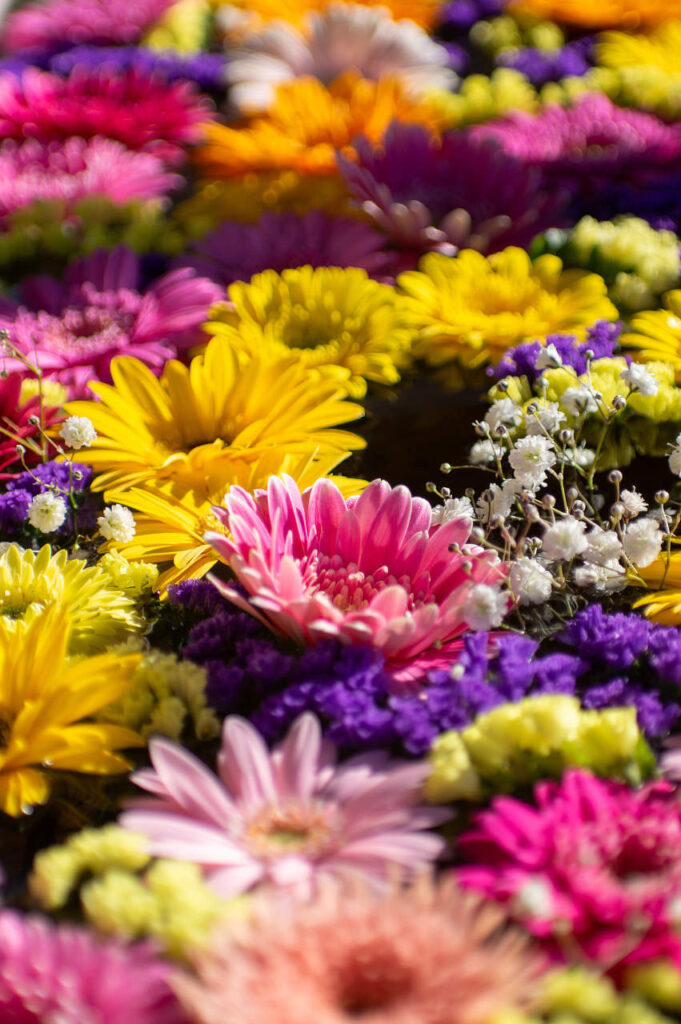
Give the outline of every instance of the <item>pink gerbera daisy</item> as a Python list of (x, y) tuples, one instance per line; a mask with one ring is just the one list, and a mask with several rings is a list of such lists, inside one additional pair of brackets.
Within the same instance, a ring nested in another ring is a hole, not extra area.
[(58, 926), (38, 916), (26, 916), (4, 909), (0, 914), (0, 1019), (6, 1024), (153, 1024), (189, 1024), (167, 982), (171, 968), (156, 958), (152, 949), (144, 945), (126, 947), (115, 941), (100, 941), (87, 931), (67, 926)]
[(209, 884), (222, 896), (235, 896), (263, 883), (291, 891), (304, 898), (312, 894), (321, 878), (335, 879), (358, 875), (380, 881), (393, 863), (412, 873), (426, 868), (442, 851), (442, 838), (425, 830), (443, 820), (441, 812), (418, 804), (426, 769), (425, 763), (390, 761), (384, 752), (362, 755), (335, 767), (333, 747), (322, 741), (320, 724), (312, 714), (304, 714), (293, 724), (282, 745), (270, 753), (258, 731), (241, 717), (226, 718), (218, 761), (219, 779), (200, 761), (174, 742), (160, 738), (151, 739), (149, 749), (153, 768), (135, 772), (133, 781), (154, 795), (152, 800), (142, 800), (121, 816), (120, 824), (147, 837), (149, 850), (155, 856), (189, 861), (203, 865)]
[(78, 138), (46, 144), (30, 139), (20, 145), (10, 139), (0, 144), (0, 218), (35, 201), (55, 200), (72, 203), (91, 195), (105, 196), (117, 204), (134, 199), (146, 199), (159, 197), (182, 184), (182, 176), (167, 172), (162, 162), (155, 155), (129, 151), (117, 141), (97, 137), (88, 141)]
[(253, 494), (234, 486), (226, 497), (226, 508), (213, 510), (231, 536), (213, 533), (206, 536), (249, 594), (249, 600), (231, 586), (214, 580), (223, 594), (278, 632), (306, 645), (330, 638), (381, 649), (395, 681), (404, 682), (418, 677), (428, 667), (451, 665), (462, 645), (461, 635), (468, 629), (487, 629), (499, 625), (509, 603), (500, 588), (507, 572), (495, 553), (469, 543), (472, 521), (465, 517), (431, 528), (431, 507), (426, 500), (413, 497), (405, 486), (392, 489), (386, 481), (376, 480), (358, 497), (345, 499), (333, 482), (322, 478), (302, 494), (295, 482), (286, 476), (270, 478), (267, 491)]
[(475, 828), (461, 837), (458, 848), (471, 863), (457, 872), (460, 882), (504, 904), (558, 958), (580, 952), (584, 959), (611, 970), (619, 965), (669, 957), (681, 968), (681, 808), (676, 791), (668, 782), (656, 782), (635, 791), (620, 783), (599, 780), (583, 770), (568, 771), (560, 783), (545, 782), (535, 786), (535, 808), (513, 798), (497, 797), (489, 810), (479, 813)]
[[(110, 381), (110, 362), (117, 355), (135, 356), (159, 374), (167, 361), (202, 339), (198, 328), (212, 305), (223, 297), (222, 289), (207, 279), (199, 277), (191, 269), (177, 270), (165, 275), (144, 292), (141, 288), (140, 258), (128, 248), (121, 246), (111, 251), (101, 251), (72, 265), (66, 272), (63, 282), (47, 277), (28, 278), (20, 288), (21, 306), (0, 298), (0, 328), (8, 329), (11, 343), (45, 373), (68, 388), (70, 397), (88, 397), (87, 385), (90, 380)], [(8, 357), (7, 364), (13, 368), (16, 362)]]
[(86, 43), (98, 45), (135, 43), (176, 0), (74, 0), (47, 0), (47, 2), (30, 3), (8, 17), (2, 35), (3, 47), (8, 54), (35, 48), (57, 49)]
[(30, 137), (46, 143), (74, 136), (88, 139), (97, 136), (115, 139), (131, 150), (146, 150), (165, 160), (181, 160), (184, 153), (183, 147), (200, 139), (199, 125), (210, 117), (208, 101), (200, 97), (193, 84), (186, 82), (169, 83), (133, 69), (116, 74), (76, 68), (67, 79), (30, 67), (17, 76), (8, 72), (0, 74), (0, 137), (20, 141)]
[(217, 935), (209, 950), (195, 957), (196, 975), (176, 974), (172, 984), (196, 1024), (351, 1024), (360, 1020), (372, 1024), (488, 1024), (510, 1010), (530, 1008), (537, 998), (542, 964), (521, 934), (504, 928), (504, 916), (492, 904), (482, 904), (446, 882), (435, 885), (426, 877), (406, 890), (395, 887), (385, 894), (356, 885), (352, 891), (325, 891), (315, 903), (285, 908), (265, 905), (252, 924), (235, 935), (235, 929)]
[[(21, 388), (25, 373), (13, 372), (0, 377), (0, 480), (8, 479), (23, 471), (17, 452), (17, 444), (23, 444), (25, 451), (24, 459), (28, 465), (34, 465), (40, 458), (40, 448), (41, 440), (38, 429), (32, 419), (40, 416), (40, 398), (36, 396), (21, 402)], [(44, 430), (52, 425), (59, 419), (59, 409), (43, 405), (42, 412)], [(0, 369), (5, 368), (8, 360), (0, 355)]]

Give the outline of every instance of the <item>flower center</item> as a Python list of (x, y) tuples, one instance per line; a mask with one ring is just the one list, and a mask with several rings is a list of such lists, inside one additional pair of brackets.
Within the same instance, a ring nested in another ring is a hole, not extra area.
[(23, 351), (29, 352), (36, 347), (63, 356), (69, 359), (91, 359), (122, 348), (129, 344), (130, 336), (142, 298), (133, 292), (101, 294), (91, 291), (82, 296), (82, 303), (65, 308), (58, 317), (43, 311), (35, 314), (20, 311), (14, 326), (15, 341)]
[(374, 942), (370, 945), (359, 944), (352, 952), (351, 962), (344, 966), (338, 979), (338, 1001), (348, 1019), (360, 1019), (382, 1010), (388, 1010), (401, 1004), (413, 984), (411, 973), (392, 948), (384, 948), (382, 944)]
[(411, 594), (411, 579), (406, 575), (396, 578), (385, 565), (370, 573), (366, 573), (360, 570), (355, 563), (344, 564), (339, 555), (327, 556), (316, 553), (307, 568), (306, 575), (311, 590), (322, 590), (336, 607), (343, 611), (359, 611), (365, 609), (375, 595), (388, 586), (395, 585), (402, 585), (409, 594), (409, 607), (413, 608), (421, 604), (425, 595), (421, 593)]
[(296, 804), (263, 808), (248, 823), (244, 836), (252, 850), (260, 856), (273, 857), (304, 852), (306, 856), (320, 855), (340, 826), (336, 814), (332, 808), (320, 803)]
[(323, 299), (329, 299), (331, 304), (325, 301), (321, 306), (309, 307), (299, 303), (293, 304), (282, 311), (281, 335), (286, 344), (292, 348), (317, 348), (334, 342), (346, 346), (350, 345), (360, 332), (362, 324), (360, 317), (347, 315), (335, 307), (336, 297), (328, 293)]

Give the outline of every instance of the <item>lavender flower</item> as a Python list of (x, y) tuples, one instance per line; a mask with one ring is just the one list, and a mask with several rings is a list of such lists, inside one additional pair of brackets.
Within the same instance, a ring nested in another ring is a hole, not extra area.
[(558, 81), (566, 77), (581, 77), (591, 68), (594, 49), (594, 41), (588, 37), (568, 43), (558, 50), (548, 51), (531, 47), (527, 47), (502, 53), (499, 58), (500, 63), (525, 75), (534, 86), (539, 88), (549, 82)]
[[(51, 461), (44, 464), (39, 464), (29, 472), (21, 473), (8, 483), (4, 494), (0, 494), (0, 530), (12, 535), (22, 531), (25, 525), (29, 505), (34, 497), (54, 487), (64, 499), (71, 491), (76, 509), (76, 524), (79, 531), (87, 532), (95, 529), (97, 517), (102, 505), (101, 498), (90, 493), (89, 487), (93, 474), (91, 467), (74, 462), (70, 464)], [(70, 507), (65, 521), (54, 534), (58, 537), (68, 536), (74, 532), (73, 512)]]
[(186, 80), (195, 82), (202, 91), (221, 92), (226, 89), (225, 75), (227, 60), (221, 54), (204, 53), (186, 57), (174, 52), (157, 52), (139, 46), (103, 47), (83, 45), (76, 46), (48, 58), (45, 62), (47, 69), (61, 75), (68, 76), (76, 67), (88, 70), (106, 71), (113, 74), (133, 69), (143, 74), (153, 74), (162, 78), (167, 82)]
[[(572, 335), (552, 335), (547, 337), (546, 343), (554, 345), (564, 365), (572, 367), (578, 375), (585, 373), (587, 364), (586, 357), (587, 350), (592, 350), (595, 359), (605, 358), (614, 354), (622, 328), (622, 323), (600, 320), (588, 332), (586, 341), (580, 342)], [(537, 359), (544, 346), (537, 341), (522, 344), (510, 350), (497, 365), (488, 369), (488, 374), (496, 380), (502, 379), (507, 376), (525, 376), (532, 382), (542, 374), (536, 365)]]

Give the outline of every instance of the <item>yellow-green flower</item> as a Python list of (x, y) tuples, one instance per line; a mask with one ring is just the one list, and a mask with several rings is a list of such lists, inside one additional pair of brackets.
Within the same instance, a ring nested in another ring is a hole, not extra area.
[(12, 543), (0, 557), (0, 621), (9, 632), (21, 622), (30, 622), (47, 608), (57, 605), (69, 614), (69, 653), (90, 653), (106, 649), (113, 643), (124, 641), (128, 635), (141, 632), (146, 626), (133, 597), (120, 588), (102, 565), (87, 567), (83, 560), (69, 557), (66, 550), (53, 553), (47, 544), (37, 554)]
[(432, 106), (438, 110), (448, 128), (460, 128), (468, 125), (482, 123), (502, 116), (516, 109), (535, 113), (540, 107), (539, 95), (523, 74), (512, 69), (501, 68), (495, 70), (491, 76), (473, 74), (464, 79), (459, 90), (455, 93), (439, 90), (429, 93), (428, 97)]
[(667, 293), (664, 300), (665, 309), (641, 312), (632, 319), (632, 329), (621, 337), (621, 345), (636, 349), (638, 358), (643, 361), (666, 362), (673, 366), (677, 381), (681, 381), (681, 290), (675, 290)]
[[(314, 367), (347, 388), (352, 397), (364, 397), (367, 380), (389, 385), (399, 382), (400, 372), (409, 362), (410, 334), (404, 323), (403, 300), (391, 286), (373, 281), (362, 268), (307, 267), (288, 269), (279, 274), (270, 269), (256, 275), (248, 283), (236, 282), (228, 288), (230, 305), (213, 309), (213, 319), (205, 326), (209, 334), (225, 337), (249, 353), (267, 350), (297, 357), (307, 366)], [(345, 373), (338, 374), (339, 367), (351, 372), (347, 383)]]
[(487, 257), (473, 250), (463, 250), (456, 259), (433, 253), (422, 258), (419, 270), (402, 274), (397, 282), (407, 296), (407, 320), (417, 333), (413, 352), (435, 366), (457, 359), (469, 367), (500, 360), (507, 349), (524, 341), (540, 339), (555, 333), (567, 333), (582, 337), (586, 329), (599, 319), (617, 319), (617, 310), (607, 297), (606, 285), (601, 277), (577, 269), (564, 270), (561, 260), (549, 253), (532, 262), (524, 250), (513, 247)]
[(164, 51), (170, 50), (185, 54), (199, 53), (206, 46), (211, 14), (210, 4), (204, 0), (176, 0), (144, 37), (142, 44), (153, 50)]
[(597, 58), (601, 67), (590, 73), (595, 78), (598, 72), (607, 69), (616, 85), (608, 90), (620, 103), (655, 112), (666, 118), (675, 119), (681, 110), (681, 71), (678, 56), (681, 45), (681, 21), (670, 20), (662, 23), (655, 30), (645, 34), (614, 31), (604, 33), (597, 48)]

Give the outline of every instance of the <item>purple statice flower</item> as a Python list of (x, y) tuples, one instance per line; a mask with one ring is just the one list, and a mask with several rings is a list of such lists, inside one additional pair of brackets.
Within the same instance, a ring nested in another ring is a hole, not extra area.
[[(16, 534), (24, 529), (31, 500), (38, 494), (54, 488), (66, 499), (69, 510), (63, 525), (55, 532), (56, 537), (70, 536), (74, 531), (74, 525), (82, 532), (95, 530), (97, 518), (103, 504), (100, 496), (91, 494), (89, 488), (93, 474), (92, 468), (75, 462), (70, 463), (51, 461), (37, 466), (30, 471), (19, 474), (7, 484), (6, 492), (0, 495), (0, 530), (8, 534)], [(70, 492), (76, 508), (76, 520), (74, 524), (73, 511), (67, 496)]]
[(647, 648), (651, 627), (649, 621), (637, 615), (621, 613), (607, 615), (599, 604), (595, 604), (586, 608), (567, 625), (560, 638), (563, 644), (576, 650), (593, 665), (603, 666), (616, 671), (628, 670)]
[(573, 41), (554, 51), (549, 51), (531, 47), (527, 47), (502, 53), (499, 59), (502, 64), (525, 75), (532, 85), (539, 88), (549, 82), (558, 81), (566, 77), (582, 77), (592, 65), (594, 46), (593, 40), (588, 37)]
[[(580, 343), (574, 335), (548, 335), (545, 343), (554, 345), (564, 365), (572, 367), (578, 375), (585, 373), (587, 365), (586, 352), (590, 349), (594, 354), (594, 360), (612, 356), (616, 348), (623, 324), (601, 320), (588, 331), (586, 340)], [(537, 359), (544, 346), (538, 341), (522, 344), (509, 351), (497, 365), (488, 369), (487, 373), (497, 381), (508, 376), (525, 376), (531, 381), (536, 380), (543, 372), (536, 367)]]
[(103, 47), (80, 45), (49, 57), (45, 62), (47, 69), (57, 74), (67, 76), (76, 68), (112, 75), (133, 70), (146, 75), (151, 74), (167, 82), (192, 81), (203, 91), (220, 92), (225, 90), (226, 58), (221, 54), (203, 53), (187, 56), (171, 51), (163, 52), (153, 51), (140, 46)]
[(392, 276), (395, 269), (395, 257), (385, 251), (385, 237), (369, 225), (347, 217), (330, 217), (319, 210), (302, 215), (291, 213), (265, 213), (255, 225), (227, 221), (195, 243), (191, 252), (177, 261), (177, 266), (188, 267), (226, 286), (237, 280), (248, 280), (255, 274), (268, 269), (280, 272), (285, 269), (306, 265), (314, 267), (360, 267), (373, 276), (383, 278)]
[(355, 204), (371, 217), (399, 251), (403, 267), (414, 266), (422, 253), (432, 249), (452, 256), (460, 247), (474, 248), (486, 255), (511, 245), (527, 247), (536, 234), (563, 222), (562, 193), (554, 191), (550, 196), (543, 188), (542, 173), (503, 153), (499, 146), (476, 141), (470, 132), (451, 132), (436, 140), (419, 125), (393, 122), (379, 146), (362, 137), (356, 141), (357, 162), (351, 162), (339, 154), (338, 162)]
[(437, 34), (465, 35), (476, 22), (498, 16), (504, 9), (507, 0), (451, 0), (441, 5), (438, 12)]

